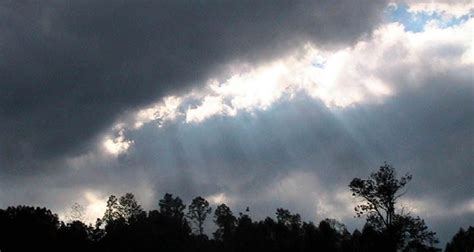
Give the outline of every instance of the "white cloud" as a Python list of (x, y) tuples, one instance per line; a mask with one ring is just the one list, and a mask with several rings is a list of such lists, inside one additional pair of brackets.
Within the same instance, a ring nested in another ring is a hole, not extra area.
[[(297, 92), (304, 92), (315, 98), (320, 99), (329, 107), (343, 107), (362, 102), (368, 102), (377, 97), (390, 95), (391, 91), (387, 84), (375, 76), (360, 76), (356, 69), (347, 65), (353, 63), (354, 49), (347, 49), (335, 52), (323, 52), (308, 44), (302, 54), (298, 54), (263, 65), (244, 72), (239, 71), (224, 81), (220, 83), (215, 80), (210, 80), (207, 86), (208, 94), (191, 93), (179, 100), (183, 103), (187, 100), (197, 100), (196, 104), (189, 107), (182, 112), (187, 123), (198, 123), (211, 117), (217, 115), (235, 116), (239, 111), (251, 112), (255, 110), (265, 110), (274, 103), (283, 98), (291, 99)], [(140, 111), (140, 113), (147, 115), (157, 113), (154, 111), (168, 110), (169, 106), (165, 104)], [(138, 120), (138, 124), (142, 125), (145, 120)], [(174, 108), (178, 109), (181, 104), (175, 104)], [(178, 117), (173, 115), (173, 119)]]
[(178, 109), (183, 99), (184, 98), (172, 96), (168, 96), (163, 99), (163, 101), (159, 102), (141, 110), (136, 113), (134, 120), (134, 128), (137, 129), (141, 128), (144, 124), (152, 121), (156, 121), (160, 127), (164, 122), (176, 119), (179, 114), (180, 116)]
[[(67, 222), (75, 220), (79, 220), (87, 224), (95, 224), (97, 218), (102, 218), (106, 209), (107, 197), (103, 197), (100, 193), (90, 190), (84, 190), (79, 196), (74, 204), (78, 203), (79, 209), (75, 216), (71, 217), (72, 206), (70, 206), (65, 209), (58, 211), (58, 215), (61, 220)], [(73, 219), (79, 217), (81, 219)]]
[(444, 27), (434, 22), (428, 23), (421, 32), (415, 33), (405, 30), (402, 24), (398, 23), (383, 24), (374, 31), (371, 37), (360, 41), (353, 46), (334, 51), (321, 50), (314, 45), (309, 44), (292, 55), (259, 66), (237, 65), (232, 67), (234, 74), (220, 82), (215, 79), (210, 79), (205, 87), (180, 96), (168, 96), (161, 101), (139, 111), (120, 127), (115, 129), (117, 136), (105, 139), (103, 145), (108, 152), (115, 155), (125, 152), (134, 143), (125, 139), (124, 130), (137, 130), (146, 123), (154, 122), (160, 126), (168, 121), (181, 120), (186, 123), (198, 123), (217, 115), (234, 116), (241, 112), (251, 113), (257, 110), (265, 110), (281, 99), (291, 99), (299, 93), (304, 93), (323, 102), (328, 108), (343, 108), (363, 103), (381, 103), (388, 97), (396, 95), (398, 90), (408, 86), (415, 88), (431, 75), (455, 70), (461, 74), (472, 74), (474, 41), (470, 35), (474, 29), (474, 18), (456, 25)]
[(103, 149), (109, 154), (111, 154), (116, 156), (118, 155), (126, 152), (134, 142), (131, 140), (127, 140), (124, 135), (125, 130), (122, 125), (117, 126), (119, 127), (115, 127), (117, 136), (113, 137), (108, 136), (104, 138), (103, 143), (102, 141)]
[(404, 198), (400, 200), (400, 206), (403, 208), (404, 212), (427, 217), (446, 217), (461, 216), (467, 214), (474, 214), (474, 198), (465, 201), (457, 204), (451, 205), (446, 205), (441, 202), (433, 200), (428, 199), (412, 198)]
[(90, 191), (85, 191), (84, 193), (85, 205), (85, 222), (88, 223), (95, 223), (96, 219), (98, 218), (102, 218), (105, 212), (107, 203), (107, 199), (108, 198), (99, 196), (97, 193)]
[(225, 114), (230, 115), (234, 114), (233, 110), (223, 102), (223, 98), (218, 96), (208, 96), (204, 97), (201, 105), (197, 107), (193, 108), (189, 108), (186, 112), (186, 123), (195, 122), (200, 122), (214, 115), (219, 114)]
[(206, 197), (206, 198), (211, 204), (215, 205), (226, 204), (226, 205), (231, 207), (234, 203), (234, 200), (229, 196), (225, 193), (218, 193), (211, 195)]
[(468, 14), (474, 10), (474, 3), (470, 0), (435, 0), (437, 1), (429, 0), (407, 0), (405, 1), (409, 8), (409, 12), (419, 13), (423, 12), (434, 13), (438, 13), (446, 18), (461, 17)]
[(336, 51), (322, 51), (313, 46), (308, 45), (299, 53), (244, 72), (239, 72), (221, 83), (213, 80), (208, 83), (208, 94), (200, 96), (188, 96), (200, 102), (184, 111), (187, 123), (203, 121), (215, 115), (235, 116), (239, 111), (265, 110), (275, 102), (283, 98), (291, 99), (297, 92), (304, 92), (316, 99), (320, 99), (329, 107), (338, 107), (342, 108), (360, 103), (381, 102), (387, 97), (395, 94), (400, 84), (393, 81), (393, 73), (405, 74), (416, 85), (416, 79), (422, 78), (427, 69), (434, 72), (442, 72), (452, 69), (469, 67), (473, 64), (472, 54), (473, 42), (469, 35), (473, 29), (473, 19), (461, 24), (461, 25), (445, 28), (439, 26), (434, 23), (429, 23), (423, 32), (413, 33), (405, 30), (403, 25), (397, 23), (387, 24), (378, 28), (371, 39), (362, 41), (351, 47)]
[(341, 220), (351, 218), (355, 215), (353, 210), (355, 205), (350, 192), (344, 188), (334, 191), (327, 190), (324, 184), (320, 182), (316, 174), (309, 172), (297, 171), (293, 171), (286, 176), (272, 183), (267, 189), (264, 196), (259, 198), (277, 199), (281, 202), (294, 202), (296, 206), (302, 209), (311, 209), (313, 218), (311, 219), (317, 219), (332, 218), (340, 221)]

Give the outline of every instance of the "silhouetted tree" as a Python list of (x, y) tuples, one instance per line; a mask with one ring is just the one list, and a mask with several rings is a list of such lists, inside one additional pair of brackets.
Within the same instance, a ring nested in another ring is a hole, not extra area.
[(451, 241), (447, 243), (446, 247), (445, 252), (470, 252), (474, 251), (474, 227), (470, 226), (466, 231), (462, 228), (454, 235)]
[(94, 226), (90, 228), (91, 230), (90, 234), (90, 238), (92, 241), (97, 243), (100, 242), (105, 235), (105, 231), (106, 230), (102, 229), (103, 224), (103, 220), (101, 218), (97, 218)]
[(188, 208), (188, 217), (194, 222), (197, 227), (198, 233), (201, 237), (203, 234), (203, 226), (204, 222), (207, 217), (207, 215), (211, 213), (212, 209), (209, 205), (208, 201), (202, 197), (198, 196), (199, 197), (194, 198)]
[(333, 227), (332, 222), (327, 219), (320, 222), (318, 227), (320, 234), (319, 247), (320, 247), (322, 251), (338, 251), (339, 249), (339, 243), (338, 243), (340, 234)]
[(303, 232), (302, 241), (302, 250), (305, 251), (315, 251), (315, 248), (318, 247), (319, 243), (320, 232), (318, 228), (318, 227), (315, 226), (313, 222), (303, 222), (302, 227), (302, 234)]
[(290, 228), (297, 228), (301, 226), (301, 218), (299, 214), (293, 214), (288, 210), (282, 208), (278, 208), (276, 212), (277, 222), (282, 224)]
[(31, 246), (34, 246), (36, 250), (43, 251), (57, 251), (59, 248), (58, 228), (60, 227), (60, 223), (56, 214), (45, 208), (26, 206), (18, 206), (16, 207), (9, 207), (5, 210), (0, 210), (0, 250), (5, 251), (30, 251)]
[(371, 174), (368, 180), (357, 178), (352, 180), (349, 186), (354, 196), (363, 198), (366, 202), (357, 206), (355, 209), (357, 216), (367, 215), (368, 221), (372, 222), (376, 225), (387, 228), (393, 224), (395, 213), (395, 204), (397, 199), (405, 193), (398, 192), (412, 179), (411, 175), (402, 176), (400, 180), (396, 178), (396, 175), (393, 167), (392, 167), (386, 163), (380, 167), (379, 171)]
[(133, 221), (137, 219), (139, 215), (145, 214), (141, 207), (136, 200), (134, 195), (131, 193), (126, 193), (126, 194), (120, 197), (119, 202), (118, 211), (120, 216), (129, 222)]
[(256, 238), (254, 233), (254, 224), (252, 220), (247, 214), (239, 213), (239, 217), (237, 220), (237, 224), (236, 231), (234, 240), (235, 238), (236, 251), (259, 251), (253, 247), (256, 247), (254, 246)]
[(353, 196), (364, 199), (364, 203), (356, 206), (355, 210), (358, 217), (366, 216), (368, 224), (372, 226), (377, 231), (383, 234), (387, 248), (387, 250), (395, 251), (397, 249), (406, 249), (412, 245), (430, 247), (437, 242), (434, 232), (428, 230), (423, 220), (418, 217), (415, 218), (401, 212), (396, 213), (396, 201), (405, 193), (400, 190), (412, 179), (411, 175), (407, 174), (398, 179), (394, 169), (391, 165), (384, 163), (377, 172), (372, 173), (368, 179), (353, 178), (349, 186)]
[(217, 230), (214, 232), (214, 236), (216, 240), (223, 241), (229, 241), (232, 237), (235, 231), (237, 220), (228, 206), (224, 204), (222, 204), (218, 206), (217, 207), (214, 214), (214, 222), (217, 226)]
[(71, 208), (68, 214), (67, 212), (66, 218), (68, 221), (69, 222), (77, 221), (84, 222), (85, 215), (83, 206), (76, 202), (71, 206)]
[(300, 242), (302, 234), (301, 227), (301, 218), (299, 214), (293, 214), (288, 210), (279, 207), (276, 211), (276, 216), (277, 220), (276, 224), (273, 229), (274, 229), (275, 243), (277, 248), (286, 251), (292, 248), (296, 251), (300, 250), (301, 243)]
[(62, 248), (67, 248), (68, 251), (90, 251), (93, 245), (92, 241), (93, 241), (91, 236), (92, 232), (92, 227), (89, 227), (80, 221), (76, 220), (66, 224), (62, 223), (59, 229), (59, 237), (60, 243)]
[(163, 198), (159, 201), (159, 205), (160, 213), (164, 215), (172, 218), (183, 219), (184, 217), (184, 211), (186, 207), (186, 206), (179, 197), (173, 198), (173, 194), (166, 193)]
[[(332, 219), (325, 219), (316, 226), (311, 222), (303, 222), (298, 214), (279, 207), (276, 211), (276, 220), (269, 217), (259, 221), (253, 221), (248, 214), (249, 207), (236, 218), (229, 207), (224, 204), (218, 205), (214, 214), (214, 221), (217, 227), (212, 240), (203, 234), (203, 224), (211, 210), (208, 202), (202, 197), (195, 198), (189, 207), (188, 217), (196, 224), (198, 234), (193, 236), (184, 212), (185, 206), (180, 198), (167, 193), (159, 202), (159, 210), (152, 210), (147, 213), (143, 211), (133, 195), (129, 193), (119, 198), (110, 195), (107, 204), (107, 208), (102, 219), (97, 219), (95, 226), (85, 224), (80, 221), (60, 222), (57, 216), (47, 209), (22, 206), (0, 209), (0, 250), (8, 252), (21, 251), (31, 251), (32, 245), (35, 250), (56, 252), (63, 251), (121, 252), (138, 251), (184, 251), (188, 252), (199, 251), (214, 252), (221, 251), (238, 252), (242, 251), (297, 252), (309, 251), (366, 252), (394, 251), (392, 241), (397, 241), (398, 251), (434, 252), (438, 250), (426, 245), (435, 235), (427, 229), (423, 219), (395, 212), (389, 219), (391, 224), (385, 227), (382, 221), (369, 220), (361, 231), (355, 230), (352, 234), (348, 232), (344, 224)], [(466, 232), (462, 228), (446, 246), (446, 251), (472, 251), (474, 244), (474, 228), (470, 227)], [(370, 186), (383, 188), (384, 181), (392, 181), (396, 188), (402, 185), (390, 171), (383, 180), (381, 175), (372, 175), (373, 180), (381, 182), (355, 182)], [(373, 202), (384, 202), (376, 195), (371, 195)], [(380, 189), (373, 189), (374, 194), (387, 191)], [(399, 190), (390, 190), (396, 194)], [(395, 210), (396, 200), (393, 206)]]
[(110, 195), (107, 201), (106, 209), (102, 220), (106, 225), (117, 219), (121, 217), (119, 213), (119, 206), (117, 197), (114, 195)]
[(145, 214), (141, 207), (136, 200), (134, 195), (131, 193), (127, 193), (118, 199), (113, 195), (110, 196), (107, 202), (106, 210), (104, 214), (103, 220), (106, 225), (110, 224), (115, 221), (116, 223), (121, 221), (127, 223), (134, 221), (141, 215)]
[[(385, 241), (382, 238), (380, 233), (373, 228), (370, 224), (366, 223), (363, 228), (360, 237), (358, 237), (357, 243), (359, 243), (360, 247), (360, 251), (373, 252), (383, 251), (386, 247)], [(354, 235), (352, 239), (356, 238)]]

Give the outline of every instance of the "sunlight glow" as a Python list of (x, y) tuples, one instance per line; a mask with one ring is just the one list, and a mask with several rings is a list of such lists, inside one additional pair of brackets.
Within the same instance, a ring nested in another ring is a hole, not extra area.
[(211, 195), (207, 197), (206, 197), (210, 203), (216, 205), (225, 204), (227, 205), (232, 204), (232, 200), (228, 197), (227, 197), (225, 193), (219, 193), (217, 194)]
[(124, 129), (122, 128), (117, 131), (117, 136), (113, 138), (111, 137), (106, 137), (103, 142), (103, 146), (106, 152), (108, 153), (116, 156), (125, 152), (126, 152), (133, 143), (133, 142), (134, 141), (125, 139), (124, 133)]
[(345, 107), (356, 103), (369, 102), (372, 97), (386, 96), (392, 94), (390, 86), (375, 76), (370, 76), (363, 78), (357, 74), (356, 68), (349, 65), (353, 59), (354, 49), (346, 49), (333, 53), (323, 52), (307, 44), (303, 54), (297, 54), (271, 63), (263, 66), (257, 67), (250, 71), (234, 75), (222, 83), (213, 80), (209, 81), (208, 86), (211, 92), (200, 99), (202, 104), (186, 109), (186, 123), (198, 123), (214, 115), (234, 116), (240, 111), (251, 112), (255, 110), (265, 110), (277, 101), (284, 98), (290, 99), (298, 92), (306, 93), (316, 99), (320, 99), (329, 107)]
[(135, 119), (134, 128), (137, 129), (141, 128), (144, 124), (153, 121), (157, 121), (159, 128), (164, 122), (176, 119), (179, 114), (178, 108), (180, 105), (183, 99), (179, 97), (169, 96), (164, 98), (162, 102), (156, 103), (149, 107), (143, 109), (137, 112)]
[(93, 223), (95, 222), (97, 218), (101, 218), (103, 215), (106, 209), (106, 198), (102, 198), (90, 191), (86, 191), (84, 194), (84, 197), (86, 201), (85, 212), (85, 217), (86, 223)]
[[(168, 122), (180, 121), (187, 124), (200, 123), (214, 116), (225, 116), (232, 117), (242, 112), (252, 114), (256, 111), (266, 110), (276, 102), (292, 99), (298, 95), (303, 94), (320, 101), (330, 109), (342, 109), (362, 104), (383, 103), (387, 97), (394, 96), (403, 85), (416, 86), (420, 79), (425, 78), (424, 73), (417, 70), (424, 68), (436, 72), (446, 72), (454, 66), (461, 68), (472, 68), (474, 42), (471, 37), (464, 34), (471, 34), (474, 27), (474, 18), (446, 27), (435, 21), (426, 23), (420, 32), (407, 31), (402, 23), (395, 22), (383, 24), (375, 30), (370, 38), (362, 40), (352, 46), (333, 51), (320, 49), (309, 43), (289, 56), (259, 65), (231, 65), (232, 72), (227, 79), (219, 80), (212, 78), (201, 88), (179, 96), (169, 96), (158, 102), (140, 110), (118, 127), (113, 129), (115, 137), (106, 137), (102, 143), (106, 152), (116, 156), (127, 151), (133, 143), (124, 137), (124, 130), (138, 130), (145, 124), (152, 122), (161, 127)], [(396, 83), (394, 76), (406, 75), (405, 83)]]
[(343, 189), (336, 191), (328, 191), (324, 189), (319, 177), (314, 173), (298, 171), (292, 171), (286, 176), (269, 186), (265, 196), (272, 199), (278, 199), (282, 202), (286, 203), (295, 201), (302, 202), (306, 202), (305, 209), (313, 209), (313, 215), (315, 219), (330, 218), (340, 220), (350, 218), (353, 216), (353, 209), (355, 205), (351, 193)]

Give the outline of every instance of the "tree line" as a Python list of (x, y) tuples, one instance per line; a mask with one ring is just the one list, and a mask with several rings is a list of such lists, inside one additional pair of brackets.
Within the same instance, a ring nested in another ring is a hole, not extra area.
[[(112, 195), (108, 198), (106, 210), (102, 218), (97, 219), (96, 223), (87, 225), (83, 222), (81, 205), (74, 204), (66, 222), (60, 221), (57, 215), (45, 208), (26, 206), (9, 207), (5, 209), (0, 209), (0, 248), (1, 252), (38, 250), (43, 251), (233, 251), (333, 251), (337, 252), (354, 251), (442, 251), (435, 246), (438, 242), (435, 232), (431, 231), (419, 216), (412, 216), (397, 208), (397, 200), (404, 194), (403, 188), (413, 178), (408, 174), (398, 178), (393, 167), (385, 163), (379, 170), (371, 174), (367, 179), (355, 178), (348, 184), (353, 196), (360, 199), (360, 203), (355, 209), (356, 216), (367, 219), (362, 229), (349, 232), (344, 224), (332, 219), (326, 219), (317, 223), (302, 221), (300, 215), (281, 208), (276, 209), (275, 219), (268, 217), (263, 220), (253, 220), (249, 215), (249, 209), (236, 215), (226, 204), (220, 204), (213, 210), (205, 198), (196, 196), (187, 207), (179, 197), (167, 193), (159, 200), (158, 209), (144, 211), (131, 192), (119, 197)], [(446, 246), (445, 251), (473, 252), (474, 248), (474, 228), (470, 227), (466, 230), (461, 229)], [(205, 234), (203, 225), (208, 218), (212, 219), (217, 228), (210, 236)]]

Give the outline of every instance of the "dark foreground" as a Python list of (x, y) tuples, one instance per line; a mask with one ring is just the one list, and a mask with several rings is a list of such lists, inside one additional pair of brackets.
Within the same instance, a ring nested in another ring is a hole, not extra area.
[[(0, 252), (23, 251), (244, 251), (293, 251), (342, 251), (374, 252), (385, 251), (438, 251), (436, 234), (427, 227), (423, 219), (396, 212), (396, 200), (401, 196), (400, 191), (412, 178), (408, 175), (397, 178), (393, 167), (386, 164), (367, 179), (354, 178), (349, 187), (354, 197), (361, 199), (361, 204), (355, 208), (357, 217), (365, 217), (367, 222), (361, 229), (350, 233), (342, 223), (327, 218), (317, 224), (302, 221), (299, 214), (294, 214), (285, 209), (276, 209), (276, 219), (268, 217), (264, 220), (254, 221), (248, 215), (249, 209), (236, 215), (224, 204), (219, 205), (213, 212), (206, 199), (197, 196), (187, 207), (180, 198), (167, 193), (159, 202), (157, 210), (143, 211), (132, 193), (128, 193), (120, 197), (110, 196), (103, 218), (98, 219), (94, 225), (87, 225), (80, 221), (84, 217), (80, 205), (74, 205), (67, 222), (60, 221), (57, 215), (45, 208), (22, 206), (0, 209)], [(445, 251), (473, 252), (474, 248), (474, 228), (470, 227), (466, 230), (461, 229), (446, 246)], [(217, 228), (210, 238), (203, 231), (203, 225), (207, 217), (211, 217)]]

